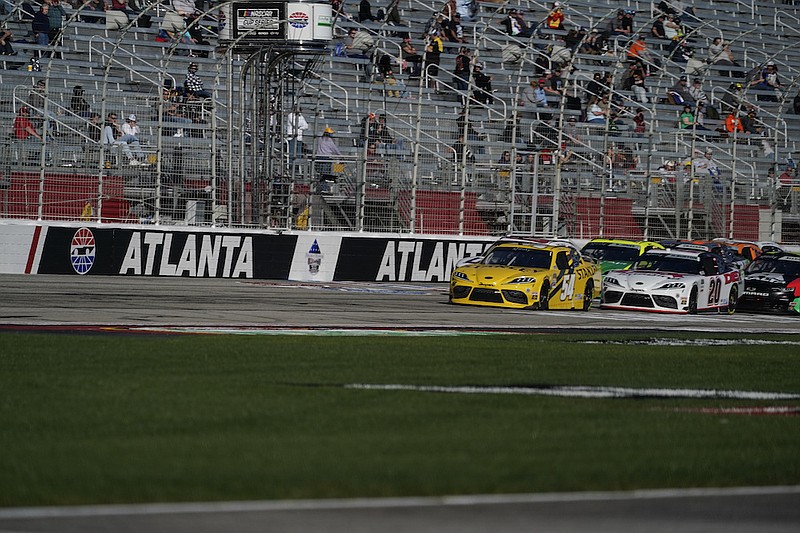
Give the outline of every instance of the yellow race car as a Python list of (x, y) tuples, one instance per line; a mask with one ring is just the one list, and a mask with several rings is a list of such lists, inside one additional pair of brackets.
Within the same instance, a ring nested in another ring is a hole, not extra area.
[(532, 309), (581, 309), (588, 312), (594, 297), (599, 296), (601, 288), (600, 269), (596, 264), (583, 258), (578, 250), (572, 247), (540, 244), (503, 243), (496, 246), (478, 262), (461, 266), (455, 269), (451, 275), (449, 297), (450, 303), (497, 307)]

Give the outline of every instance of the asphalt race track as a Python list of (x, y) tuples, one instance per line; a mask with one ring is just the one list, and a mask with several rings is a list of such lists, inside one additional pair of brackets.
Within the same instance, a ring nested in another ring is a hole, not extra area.
[(114, 325), (249, 327), (262, 328), (318, 328), (377, 329), (392, 328), (522, 330), (685, 330), (755, 333), (761, 332), (800, 333), (800, 316), (702, 314), (695, 316), (653, 314), (593, 309), (587, 313), (579, 311), (556, 311), (540, 312), (451, 305), (447, 303), (447, 284), (375, 283), (338, 282), (319, 284), (278, 281), (130, 277), (26, 276), (0, 275), (2, 302), (0, 306), (0, 326), (23, 325), (51, 326)]
[[(406, 330), (563, 331), (683, 331), (687, 330), (752, 333), (767, 332), (800, 334), (800, 316), (726, 315), (673, 316), (598, 310), (566, 312), (518, 311), (448, 305), (446, 284), (306, 283), (242, 280), (0, 275), (0, 330), (73, 330), (94, 326), (116, 326), (135, 329), (164, 327), (274, 332), (343, 329), (356, 333)], [(190, 532), (233, 531), (241, 533), (258, 532), (433, 532), (639, 532), (796, 532), (800, 524), (800, 486), (753, 488), (666, 490), (607, 493), (587, 493), (327, 501), (237, 502), (50, 508), (0, 509), (0, 532), (91, 532), (110, 531)]]

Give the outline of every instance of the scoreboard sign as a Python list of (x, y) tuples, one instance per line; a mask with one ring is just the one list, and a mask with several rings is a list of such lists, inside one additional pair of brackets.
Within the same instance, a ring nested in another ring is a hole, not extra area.
[(230, 23), (220, 33), (220, 39), (224, 41), (236, 41), (239, 46), (245, 47), (249, 45), (273, 44), (277, 42), (289, 45), (323, 45), (329, 43), (333, 37), (332, 25), (333, 19), (332, 6), (328, 3), (251, 1), (225, 4), (222, 9)]

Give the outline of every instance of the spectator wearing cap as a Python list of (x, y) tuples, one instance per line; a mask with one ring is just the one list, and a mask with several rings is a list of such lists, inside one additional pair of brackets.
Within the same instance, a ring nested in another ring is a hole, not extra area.
[(689, 92), (696, 103), (706, 105), (708, 104), (708, 98), (705, 92), (702, 87), (702, 79), (698, 78), (694, 78), (692, 82), (692, 86), (689, 88)]
[(764, 101), (776, 101), (782, 88), (782, 85), (778, 77), (778, 69), (774, 62), (769, 61), (761, 70), (756, 78), (750, 82), (750, 86), (754, 89), (764, 91), (764, 94), (757, 95), (758, 99)]
[(659, 39), (666, 39), (665, 29), (664, 24), (666, 20), (666, 16), (664, 14), (660, 14), (653, 23), (651, 27), (651, 34), (654, 38)]
[(91, 115), (90, 106), (84, 97), (84, 89), (79, 85), (73, 86), (73, 93), (70, 102), (70, 110), (77, 115), (84, 118), (89, 118)]
[(187, 74), (184, 83), (184, 89), (186, 96), (190, 98), (203, 99), (211, 98), (212, 96), (211, 92), (204, 89), (204, 85), (202, 79), (197, 75), (198, 69), (198, 65), (192, 61), (187, 68)]
[(668, 91), (668, 96), (675, 105), (693, 104), (695, 101), (690, 92), (688, 86), (688, 76), (681, 76), (674, 86)]
[(539, 107), (550, 107), (547, 98), (547, 93), (545, 88), (547, 81), (544, 77), (543, 78), (531, 80), (530, 85), (523, 90), (520, 102), (521, 106), (528, 106), (533, 109)]
[[(129, 161), (130, 166), (147, 166), (146, 157), (141, 148), (138, 138), (124, 133), (117, 121), (119, 116), (114, 112), (109, 112), (103, 129), (102, 144), (110, 146), (119, 146)], [(134, 150), (136, 154), (134, 158)]]
[(317, 157), (323, 157), (328, 158), (334, 156), (340, 156), (341, 152), (335, 142), (333, 137), (335, 133), (333, 129), (329, 127), (326, 127), (321, 137), (318, 139), (315, 153)]
[(626, 13), (624, 9), (619, 9), (616, 16), (609, 22), (607, 28), (607, 34), (611, 37), (626, 37), (630, 35), (631, 31), (628, 26), (628, 22), (626, 20)]
[[(333, 163), (330, 161), (342, 155), (333, 137), (335, 133), (332, 128), (326, 127), (321, 137), (317, 139), (315, 150), (315, 156), (318, 161), (316, 165), (318, 172), (323, 180), (333, 177)], [(321, 185), (324, 190), (322, 192), (330, 192), (330, 182), (326, 183), (322, 182)]]
[(562, 77), (562, 70), (560, 66), (553, 69), (552, 75), (549, 78), (548, 82), (545, 87), (545, 90), (549, 96), (553, 96), (559, 101), (564, 93), (564, 81)]

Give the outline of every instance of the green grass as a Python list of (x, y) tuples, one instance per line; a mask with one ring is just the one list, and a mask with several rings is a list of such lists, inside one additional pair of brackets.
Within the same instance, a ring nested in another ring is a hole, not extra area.
[(768, 405), (800, 405), (798, 401), (759, 402), (722, 400), (579, 399), (508, 395), (469, 395), (345, 389), (339, 385), (350, 383), (457, 385), (604, 385), (642, 387), (702, 388), (800, 392), (800, 354), (797, 345), (701, 347), (659, 347), (576, 343), (587, 336), (523, 335), (431, 337), (120, 336), (0, 334), (0, 506), (127, 502), (390, 496), (787, 484), (800, 484), (800, 417), (719, 415), (678, 412), (675, 408)]

